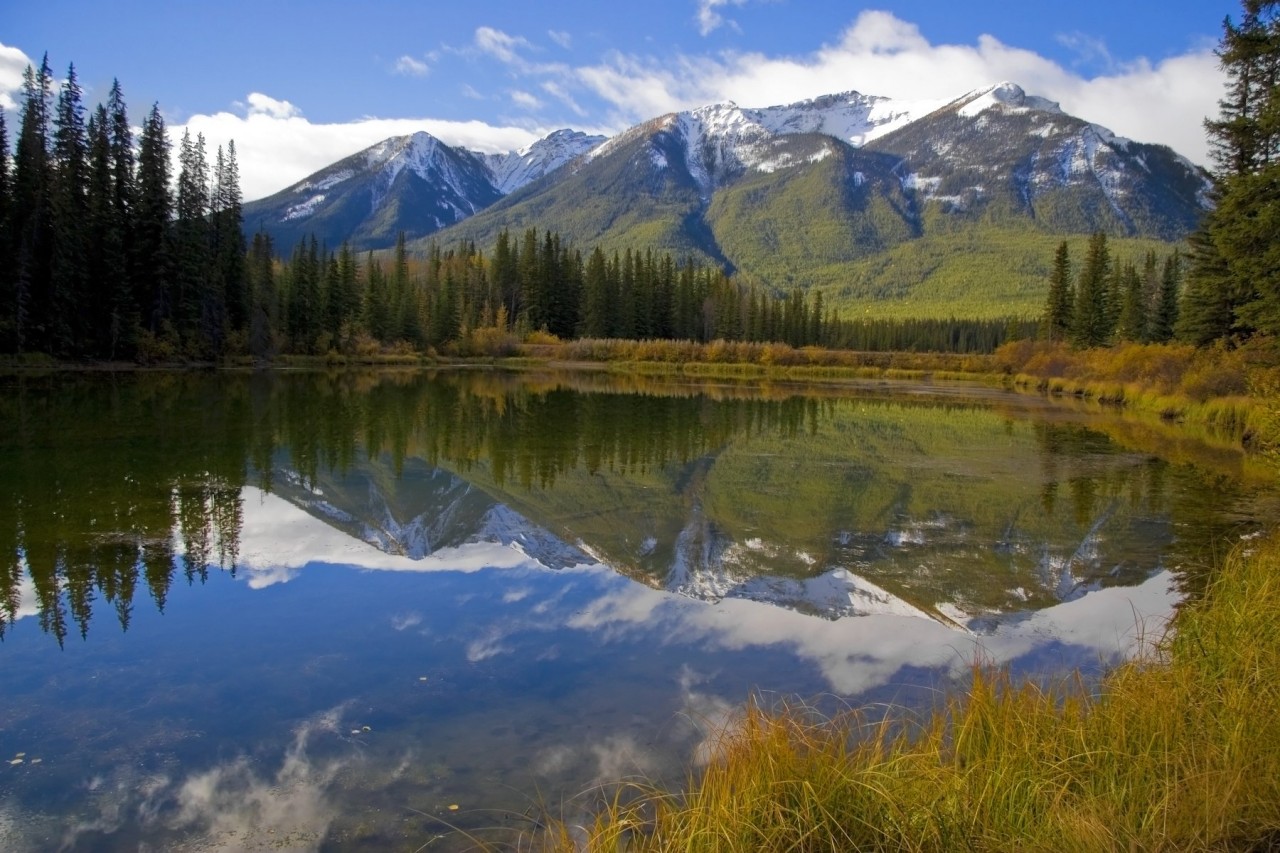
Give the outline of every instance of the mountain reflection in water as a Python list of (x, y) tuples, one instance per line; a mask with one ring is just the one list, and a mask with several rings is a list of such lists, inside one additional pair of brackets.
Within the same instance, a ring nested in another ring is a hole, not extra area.
[(593, 558), (643, 583), (708, 600), (742, 597), (771, 601), (827, 617), (883, 612), (924, 614), (956, 625), (984, 615), (1037, 609), (1107, 585), (1131, 585), (1238, 526), (1251, 490), (1219, 473), (1172, 466), (1153, 455), (1126, 450), (1083, 424), (1039, 411), (1005, 413), (985, 402), (869, 394), (823, 397), (773, 390), (773, 398), (720, 388), (721, 400), (694, 386), (671, 385), (656, 393), (580, 393), (554, 377), (531, 381), (495, 374), (346, 374), (284, 376), (138, 376), (27, 381), (5, 394), (4, 490), (0, 506), (0, 629), (31, 611), (60, 644), (71, 629), (86, 636), (95, 607), (109, 606), (127, 630), (140, 577), (161, 611), (174, 577), (203, 580), (211, 566), (236, 572), (247, 485), (276, 494), (388, 553), (419, 559), (443, 547), (479, 540), (519, 544), (552, 568)]

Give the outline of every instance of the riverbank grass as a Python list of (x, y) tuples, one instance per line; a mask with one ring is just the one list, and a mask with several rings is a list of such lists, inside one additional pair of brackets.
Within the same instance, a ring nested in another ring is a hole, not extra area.
[(1006, 676), (977, 666), (967, 687), (932, 714), (919, 719), (899, 712), (873, 724), (857, 712), (821, 721), (804, 709), (747, 707), (738, 720), (721, 734), (708, 767), (679, 796), (649, 789), (616, 798), (589, 827), (561, 825), (553, 834), (552, 847), (648, 851), (1259, 850), (1280, 848), (1280, 539), (1273, 538), (1229, 558), (1201, 601), (1180, 612), (1175, 628), (1090, 688), (1075, 680), (1048, 686), (1016, 684)]

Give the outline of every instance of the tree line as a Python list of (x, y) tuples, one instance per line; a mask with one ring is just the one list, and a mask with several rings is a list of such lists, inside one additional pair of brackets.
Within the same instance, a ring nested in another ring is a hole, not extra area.
[(561, 339), (596, 338), (780, 341), (799, 346), (830, 343), (835, 316), (824, 309), (820, 293), (809, 297), (797, 290), (783, 297), (739, 285), (719, 267), (648, 251), (606, 252), (598, 246), (585, 254), (553, 232), (530, 228), (518, 237), (503, 230), (487, 255), (469, 240), (447, 248), (433, 243), (423, 257), (409, 257), (402, 234), (389, 257), (369, 252), (359, 258), (346, 243), (333, 251), (306, 237), (282, 260), (275, 259), (275, 250), (267, 233), (255, 234), (249, 247), (248, 280), (252, 303), (250, 347), (254, 354), (349, 352), (371, 345), (443, 350), (486, 330), (523, 338), (538, 330)]
[(710, 341), (783, 342), (795, 347), (812, 346), (875, 350), (932, 350), (988, 353), (1010, 336), (1029, 333), (1018, 322), (981, 320), (844, 320), (825, 306), (820, 290), (808, 295), (798, 289), (782, 294), (738, 283), (720, 267), (649, 250), (606, 253), (599, 245), (584, 254), (553, 232), (530, 228), (519, 236), (503, 230), (487, 255), (467, 240), (448, 248), (433, 243), (422, 258), (410, 257), (402, 235), (389, 257), (369, 252), (360, 257), (347, 244), (330, 251), (313, 238), (303, 238), (284, 260), (278, 260), (268, 234), (255, 234), (249, 248), (248, 287), (253, 305), (249, 345), (253, 355), (351, 353), (373, 347), (404, 346), (414, 350), (456, 350), (509, 337), (521, 339), (538, 330), (561, 339), (656, 339)]
[(37, 70), (29, 66), (24, 73), (20, 126), (11, 157), (8, 132), (0, 112), (0, 352), (34, 352), (75, 359), (133, 359), (161, 349), (189, 358), (210, 358), (227, 351), (228, 336), (244, 325), (244, 241), (241, 229), (241, 196), (234, 143), (218, 148), (211, 172), (203, 137), (182, 136), (176, 185), (172, 180), (169, 138), (157, 104), (153, 105), (135, 141), (120, 83), (114, 81), (106, 100), (87, 112), (73, 63), (55, 94), (47, 54)]

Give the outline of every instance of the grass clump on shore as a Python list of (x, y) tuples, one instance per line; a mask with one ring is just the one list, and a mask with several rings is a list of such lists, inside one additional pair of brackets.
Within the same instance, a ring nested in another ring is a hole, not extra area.
[(1075, 681), (1047, 688), (976, 668), (970, 686), (923, 720), (900, 714), (872, 725), (857, 713), (819, 721), (803, 710), (748, 707), (737, 722), (722, 733), (709, 766), (682, 796), (644, 789), (634, 801), (620, 797), (588, 827), (561, 824), (552, 832), (551, 847), (641, 851), (1266, 850), (1280, 848), (1280, 538), (1228, 559), (1202, 599), (1180, 611), (1173, 631), (1090, 690)]

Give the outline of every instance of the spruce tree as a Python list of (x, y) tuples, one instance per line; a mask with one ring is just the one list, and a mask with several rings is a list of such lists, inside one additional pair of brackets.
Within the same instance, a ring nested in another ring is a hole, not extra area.
[(1121, 300), (1121, 309), (1116, 334), (1120, 340), (1134, 342), (1144, 342), (1147, 338), (1148, 316), (1148, 307), (1146, 303), (1142, 278), (1132, 264), (1125, 264), (1119, 277)]
[(1180, 334), (1198, 344), (1232, 335), (1247, 335), (1257, 330), (1280, 335), (1280, 242), (1274, 238), (1280, 231), (1280, 3), (1275, 0), (1244, 0), (1239, 24), (1226, 19), (1217, 55), (1227, 78), (1225, 97), (1219, 102), (1219, 117), (1205, 121), (1215, 165), (1215, 207), (1206, 215), (1191, 252)]
[(1174, 334), (1181, 340), (1199, 346), (1228, 338), (1241, 328), (1237, 324), (1237, 309), (1243, 302), (1238, 290), (1239, 283), (1233, 274), (1227, 259), (1219, 250), (1210, 231), (1203, 229), (1188, 236), (1188, 267)]
[(88, 145), (84, 106), (75, 68), (71, 65), (58, 97), (53, 123), (53, 188), (51, 199), (53, 249), (48, 308), (50, 312), (48, 345), (50, 352), (60, 355), (84, 354), (82, 345), (91, 335), (91, 327), (99, 318), (83, 308), (100, 301), (89, 297), (84, 224), (88, 218), (86, 188), (88, 184)]
[(24, 73), (22, 118), (15, 151), (13, 187), (13, 229), (16, 259), (13, 314), (14, 346), (18, 352), (47, 350), (49, 342), (51, 275), (53, 246), (51, 200), (52, 168), (49, 130), (52, 99), (52, 79), (46, 54), (38, 71), (28, 66)]
[(136, 214), (134, 218), (134, 273), (135, 303), (139, 308), (144, 329), (157, 338), (171, 338), (174, 332), (172, 324), (175, 307), (172, 231), (173, 200), (170, 190), (171, 169), (170, 160), (170, 146), (165, 125), (157, 103), (153, 105), (142, 126), (139, 142), (137, 177)]
[[(108, 262), (113, 265), (108, 282), (110, 327), (109, 358), (133, 354), (141, 321), (137, 300), (139, 270), (136, 241), (137, 192), (135, 166), (134, 141), (119, 80), (114, 80), (106, 104), (106, 128), (111, 186), (110, 241), (109, 253), (114, 257)], [(118, 245), (113, 241), (118, 241), (119, 258), (114, 256)]]
[(1156, 343), (1164, 343), (1170, 341), (1173, 337), (1177, 326), (1178, 320), (1181, 273), (1181, 257), (1176, 251), (1166, 259), (1161, 276), (1157, 303), (1152, 315), (1149, 331), (1149, 339)]
[(1091, 237), (1083, 267), (1078, 279), (1071, 335), (1071, 343), (1078, 347), (1093, 347), (1105, 345), (1110, 339), (1112, 328), (1112, 312), (1109, 288), (1111, 266), (1105, 233), (1097, 232)]
[(12, 178), (10, 166), (10, 148), (4, 110), (0, 109), (0, 352), (11, 352), (17, 335), (15, 324), (16, 305), (15, 276), (17, 262), (13, 236), (13, 219)]
[(613, 303), (608, 292), (607, 263), (602, 249), (597, 245), (588, 259), (584, 275), (582, 314), (579, 329), (580, 336), (588, 338), (602, 338), (609, 335), (611, 327), (611, 310)]
[(180, 142), (174, 235), (175, 291), (174, 317), (185, 352), (190, 356), (207, 358), (215, 356), (220, 346), (224, 327), (221, 311), (224, 305), (212, 274), (209, 220), (211, 205), (205, 140), (201, 133), (193, 140), (188, 129)]
[(247, 321), (248, 305), (245, 265), (245, 243), (243, 233), (243, 204), (239, 181), (239, 173), (234, 140), (230, 140), (225, 153), (219, 146), (216, 157), (217, 166), (212, 205), (214, 211), (210, 225), (212, 245), (212, 271), (225, 304), (226, 322), (229, 330), (244, 330)]
[(83, 312), (97, 320), (80, 343), (85, 352), (95, 358), (117, 358), (126, 320), (116, 307), (122, 299), (127, 301), (129, 296), (128, 261), (113, 202), (114, 191), (108, 115), (104, 106), (99, 105), (88, 124), (89, 150), (87, 193), (87, 215), (82, 225), (85, 250), (85, 270), (88, 281), (93, 283), (81, 307)]
[(263, 231), (259, 231), (253, 237), (246, 266), (249, 313), (247, 334), (249, 353), (258, 359), (270, 359), (274, 356), (278, 317), (278, 297), (275, 279), (274, 252), (271, 237)]
[(1049, 287), (1041, 334), (1043, 339), (1051, 341), (1065, 341), (1070, 337), (1073, 326), (1074, 308), (1074, 292), (1072, 286), (1068, 243), (1064, 239), (1056, 250), (1049, 282)]

